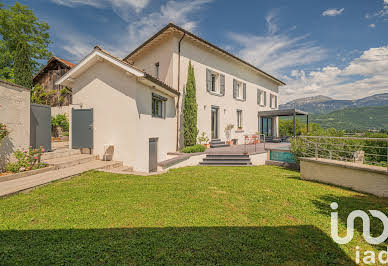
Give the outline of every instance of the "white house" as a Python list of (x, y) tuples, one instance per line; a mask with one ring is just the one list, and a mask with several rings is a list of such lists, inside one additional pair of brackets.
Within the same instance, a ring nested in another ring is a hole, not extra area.
[(73, 87), (73, 102), (77, 108), (93, 108), (93, 153), (103, 156), (105, 144), (114, 145), (114, 159), (121, 161), (139, 171), (150, 171), (151, 142), (157, 141), (157, 161), (167, 160), (167, 152), (179, 150), (182, 146), (182, 105), (187, 77), (188, 64), (190, 60), (194, 68), (196, 83), (198, 111), (198, 125), (199, 133), (204, 132), (211, 139), (225, 140), (224, 128), (228, 124), (235, 125), (232, 136), (242, 143), (244, 135), (259, 132), (272, 136), (278, 136), (278, 122), (276, 118), (259, 117), (258, 112), (277, 109), (279, 86), (285, 85), (283, 82), (218, 47), (175, 25), (170, 23), (122, 60), (115, 57), (97, 47), (56, 83)]

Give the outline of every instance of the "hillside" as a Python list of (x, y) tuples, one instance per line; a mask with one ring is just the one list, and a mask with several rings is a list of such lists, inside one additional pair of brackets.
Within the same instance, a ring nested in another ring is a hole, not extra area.
[(345, 129), (352, 130), (384, 129), (388, 129), (388, 105), (384, 106), (374, 107), (348, 108), (335, 111), (327, 114), (311, 115), (311, 121), (320, 124), (323, 128), (328, 128), (332, 127), (338, 129), (347, 130)]
[(388, 93), (383, 94), (378, 94), (355, 100), (335, 100), (325, 96), (317, 96), (297, 99), (284, 104), (279, 105), (279, 109), (285, 109), (296, 108), (301, 110), (306, 111), (312, 114), (324, 114), (343, 109), (348, 108), (354, 108), (372, 106), (388, 106)]

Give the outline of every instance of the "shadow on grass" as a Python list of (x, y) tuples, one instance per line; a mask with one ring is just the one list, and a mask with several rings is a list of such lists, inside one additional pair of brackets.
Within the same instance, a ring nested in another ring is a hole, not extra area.
[(298, 264), (354, 264), (352, 260), (324, 233), (316, 227), (305, 226), (265, 227), (189, 227), (147, 228), (87, 229), (51, 230), (8, 230), (0, 231), (0, 264), (100, 264), (104, 263), (115, 264), (255, 264), (279, 264), (283, 263)]
[[(319, 198), (319, 200), (313, 200), (314, 205), (319, 209), (320, 213), (324, 214), (330, 217), (333, 210), (329, 207), (332, 202), (337, 202), (339, 206), (337, 210), (339, 219), (339, 223), (347, 225), (347, 218), (350, 213), (355, 210), (363, 210), (369, 215), (370, 219), (370, 228), (371, 236), (375, 237), (380, 236), (384, 229), (383, 223), (379, 219), (375, 218), (370, 214), (369, 210), (379, 210), (388, 216), (388, 200), (369, 195), (362, 196), (358, 195), (347, 197), (349, 196), (342, 196), (326, 195)], [(358, 234), (363, 234), (363, 226), (362, 221), (359, 217), (355, 221), (354, 228), (360, 233)], [(388, 243), (388, 239), (383, 243), (375, 247), (381, 250), (386, 250), (386, 246)], [(342, 233), (346, 234), (346, 230)]]

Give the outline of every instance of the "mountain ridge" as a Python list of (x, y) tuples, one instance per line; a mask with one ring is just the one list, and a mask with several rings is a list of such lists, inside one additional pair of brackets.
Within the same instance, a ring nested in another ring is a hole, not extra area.
[(334, 111), (343, 109), (348, 108), (352, 108), (374, 106), (388, 106), (388, 93), (382, 93), (369, 96), (355, 100), (336, 100), (329, 97), (321, 95), (310, 97), (301, 98), (293, 100), (284, 104), (279, 105), (279, 109), (290, 109), (294, 108), (314, 114), (326, 114)]

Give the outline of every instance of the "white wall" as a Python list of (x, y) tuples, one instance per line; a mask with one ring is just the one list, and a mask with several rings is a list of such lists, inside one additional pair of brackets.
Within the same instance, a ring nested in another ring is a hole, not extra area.
[(156, 91), (136, 80), (134, 76), (127, 74), (119, 68), (113, 66), (106, 62), (98, 62), (82, 74), (73, 84), (73, 103), (81, 104), (82, 108), (93, 108), (94, 124), (94, 146), (93, 153), (102, 157), (104, 150), (104, 144), (110, 144), (114, 145), (114, 153), (113, 160), (122, 161), (125, 165), (132, 166), (135, 171), (148, 171), (148, 160), (149, 138), (154, 137), (159, 138), (158, 147), (158, 162), (167, 159), (167, 152), (175, 151), (176, 125), (174, 99), (160, 92), (157, 93), (167, 98), (167, 114), (165, 119), (153, 118), (151, 113), (152, 91)]
[(134, 65), (148, 73), (156, 77), (155, 70), (155, 63), (159, 62), (159, 79), (165, 82), (168, 86), (173, 86), (173, 60), (172, 56), (173, 50), (174, 40), (171, 35), (170, 37), (163, 41), (158, 43), (150, 48), (147, 48), (150, 50), (145, 51), (144, 54), (139, 56), (133, 60)]
[[(234, 128), (230, 137), (239, 139), (239, 143), (243, 143), (244, 139), (243, 136), (247, 134), (254, 134), (259, 131), (258, 124), (258, 111), (272, 110), (269, 106), (270, 94), (278, 95), (278, 87), (275, 83), (240, 63), (208, 49), (184, 37), (181, 46), (181, 73), (180, 77), (181, 91), (184, 89), (187, 79), (187, 70), (190, 59), (194, 67), (196, 81), (198, 112), (198, 128), (200, 133), (205, 132), (210, 139), (211, 135), (211, 105), (219, 106), (219, 137), (225, 141), (226, 137), (224, 131), (227, 124), (233, 124)], [(206, 69), (208, 68), (220, 74), (225, 74), (225, 96), (217, 96), (209, 93), (206, 88)], [(240, 101), (233, 98), (233, 78), (246, 83), (246, 101)], [(267, 101), (267, 107), (257, 105), (257, 88), (266, 91)], [(243, 132), (237, 132), (237, 109), (243, 110)], [(277, 133), (277, 127), (273, 130)], [(177, 38), (175, 36), (177, 45)]]
[(28, 148), (30, 144), (30, 90), (0, 82), (0, 122), (4, 123), (10, 133), (3, 141), (0, 145), (0, 169), (8, 162), (13, 160), (13, 153), (15, 150)]

